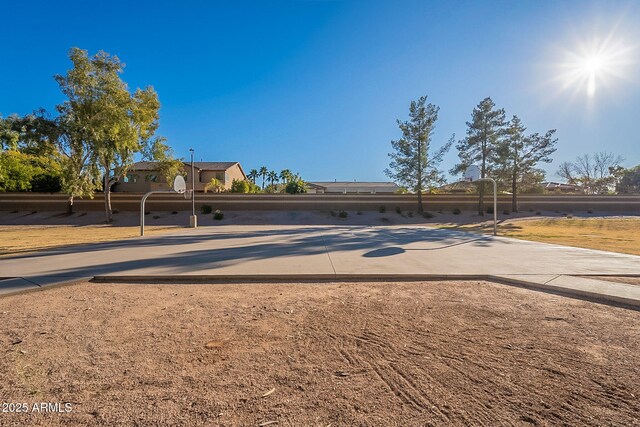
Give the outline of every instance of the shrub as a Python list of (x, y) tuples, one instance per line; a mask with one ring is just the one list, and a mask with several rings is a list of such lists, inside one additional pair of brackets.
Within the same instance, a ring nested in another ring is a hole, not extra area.
[(382, 205), (384, 206), (380, 206), (379, 208), (379, 212), (381, 213), (385, 213), (386, 211), (386, 206)]
[(413, 214), (414, 216), (413, 212), (410, 211), (407, 213), (408, 217), (413, 218)]
[(153, 219), (158, 219), (161, 217), (159, 215), (155, 215), (154, 214)]
[(570, 214), (568, 215), (567, 216), (568, 220), (569, 219), (573, 218), (573, 216), (574, 215)]
[(358, 211), (357, 214), (358, 215), (362, 215), (362, 212)]
[(492, 214), (494, 213), (494, 209), (493, 206), (489, 206), (488, 208), (487, 206), (486, 213), (488, 214)]
[(174, 215), (178, 214), (178, 211), (172, 211), (172, 213), (170, 214)]
[(397, 214), (402, 214), (402, 211), (400, 207), (396, 207), (395, 210)]
[(213, 219), (216, 220), (222, 220), (224, 217), (223, 211), (217, 210), (213, 213)]
[(592, 214), (593, 214), (594, 210), (593, 212), (593, 209), (589, 209), (588, 208), (587, 213)]
[(120, 211), (117, 209), (113, 209), (112, 212), (114, 214), (118, 214)]
[(510, 211), (505, 209), (502, 213), (504, 214), (502, 215), (509, 215), (510, 213)]
[(290, 182), (286, 185), (285, 192), (289, 194), (302, 194), (307, 193), (306, 183), (303, 180), (299, 179), (298, 180), (294, 180)]
[(428, 212), (423, 212), (422, 216), (427, 219), (430, 219), (434, 217), (435, 216), (431, 213), (427, 211)]
[(52, 193), (56, 193), (61, 191), (61, 178), (57, 176), (45, 174), (41, 174), (34, 176), (31, 180), (31, 191), (35, 192)]
[(213, 212), (213, 209), (211, 205), (202, 205), (201, 208), (201, 213), (207, 215), (205, 214), (209, 214)]
[(540, 213), (542, 212), (538, 211), (537, 210), (536, 215), (540, 216), (542, 214)]
[[(245, 180), (243, 180), (233, 179), (230, 191), (233, 193), (241, 193), (245, 194), (251, 192), (252, 188), (250, 183)], [(212, 211), (210, 211), (206, 213), (210, 213)]]
[(454, 208), (452, 211), (452, 212), (454, 215), (458, 215), (461, 214), (461, 210), (458, 208)]
[(338, 215), (341, 218), (346, 218), (348, 217), (348, 213), (345, 211), (340, 211)]

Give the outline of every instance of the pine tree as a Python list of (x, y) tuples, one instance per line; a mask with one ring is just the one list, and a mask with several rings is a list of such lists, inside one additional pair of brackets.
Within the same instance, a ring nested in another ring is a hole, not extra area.
[(443, 156), (450, 148), (452, 141), (450, 141), (434, 153), (430, 154), (430, 147), (432, 140), (432, 136), (438, 116), (439, 108), (431, 103), (425, 105), (428, 96), (422, 96), (416, 101), (412, 101), (409, 110), (409, 121), (397, 120), (397, 124), (402, 132), (402, 136), (399, 140), (391, 141), (394, 152), (389, 154), (392, 160), (385, 174), (416, 193), (418, 198), (418, 213), (423, 213), (422, 194), (425, 189), (444, 182), (443, 174), (437, 168)]
[[(472, 121), (467, 123), (466, 137), (458, 142), (456, 146), (460, 161), (450, 172), (454, 175), (462, 173), (472, 164), (479, 164), (481, 177), (485, 179), (494, 168), (496, 158), (495, 154), (505, 131), (505, 110), (496, 108), (491, 98), (487, 97), (476, 106), (472, 113)], [(481, 181), (479, 191), (479, 200), (478, 211), (479, 215), (484, 215), (484, 205), (485, 183)]]
[(512, 195), (512, 211), (518, 212), (517, 197), (519, 184), (527, 182), (531, 183), (532, 179), (543, 179), (544, 175), (535, 166), (541, 162), (548, 163), (552, 161), (551, 156), (556, 150), (557, 139), (554, 138), (555, 130), (549, 130), (544, 136), (536, 133), (526, 136), (525, 133), (526, 129), (517, 116), (513, 116), (506, 130), (505, 136), (497, 148), (495, 157), (497, 174), (504, 182), (510, 183)]

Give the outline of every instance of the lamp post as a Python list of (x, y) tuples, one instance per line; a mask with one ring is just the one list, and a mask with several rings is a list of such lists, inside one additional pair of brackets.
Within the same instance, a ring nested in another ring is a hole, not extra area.
[(191, 178), (192, 186), (191, 184), (192, 213), (190, 219), (190, 228), (197, 228), (197, 217), (195, 213), (195, 178), (194, 155), (194, 149), (190, 148), (189, 150), (191, 154)]

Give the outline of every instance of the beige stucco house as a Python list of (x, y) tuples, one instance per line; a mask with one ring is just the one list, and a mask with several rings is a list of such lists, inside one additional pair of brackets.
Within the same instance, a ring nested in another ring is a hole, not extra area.
[[(118, 192), (129, 192), (144, 193), (149, 191), (164, 190), (169, 189), (169, 185), (158, 169), (156, 162), (136, 162), (131, 169), (119, 182), (115, 184), (113, 191)], [(213, 178), (217, 179), (225, 190), (230, 190), (233, 179), (242, 180), (247, 180), (246, 175), (238, 162), (194, 162), (195, 176), (195, 191), (203, 192), (206, 186)], [(184, 162), (184, 170), (183, 175), (187, 184), (187, 189), (191, 189), (191, 163)]]

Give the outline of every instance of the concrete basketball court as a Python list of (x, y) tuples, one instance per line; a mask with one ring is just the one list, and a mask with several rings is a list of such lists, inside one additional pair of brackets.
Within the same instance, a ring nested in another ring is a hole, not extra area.
[(640, 257), (636, 256), (533, 242), (418, 226), (260, 226), (218, 226), (189, 229), (174, 233), (126, 240), (48, 250), (0, 260), (0, 277), (13, 279), (0, 281), (0, 294), (53, 284), (105, 276), (109, 278), (169, 278), (243, 276), (335, 277), (339, 279), (355, 275), (392, 276), (489, 276), (527, 283), (587, 288), (596, 286), (605, 287), (604, 293), (617, 293), (640, 302), (640, 287), (596, 280), (570, 277), (574, 275), (640, 275)]

